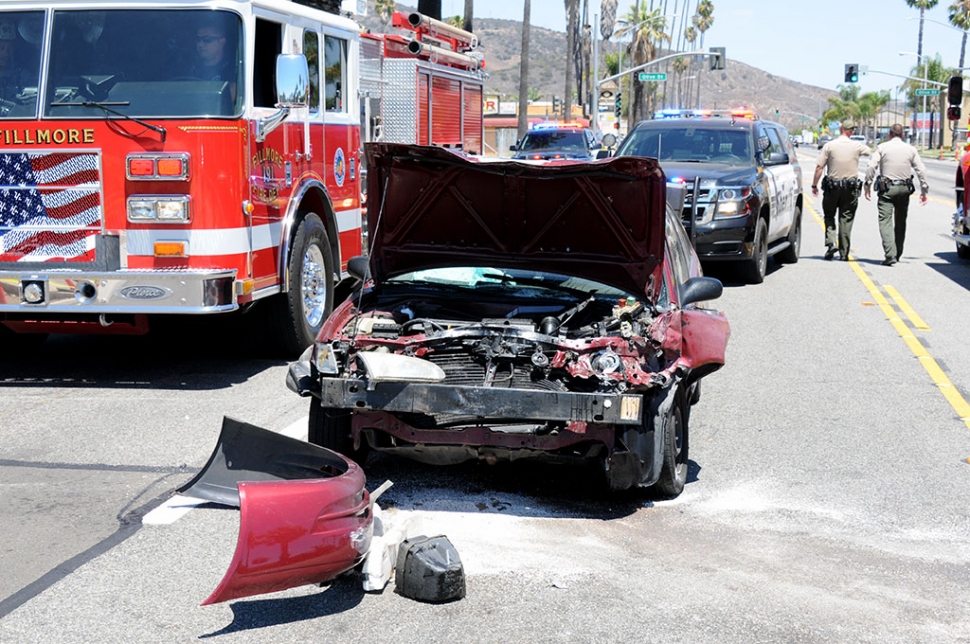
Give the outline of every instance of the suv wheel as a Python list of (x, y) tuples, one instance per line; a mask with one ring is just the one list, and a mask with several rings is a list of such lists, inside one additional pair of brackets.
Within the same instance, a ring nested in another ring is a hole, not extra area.
[(789, 246), (779, 253), (777, 257), (780, 262), (788, 264), (797, 263), (800, 254), (801, 234), (801, 209), (796, 206), (793, 224), (788, 237)]
[(759, 218), (756, 225), (753, 243), (752, 255), (745, 265), (744, 269), (747, 282), (751, 284), (759, 284), (763, 282), (766, 274), (767, 258), (767, 241), (766, 236), (765, 223), (763, 219)]

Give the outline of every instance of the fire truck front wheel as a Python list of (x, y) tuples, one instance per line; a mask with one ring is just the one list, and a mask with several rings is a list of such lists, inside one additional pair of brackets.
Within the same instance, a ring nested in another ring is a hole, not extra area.
[(287, 266), (289, 290), (278, 297), (275, 319), (277, 340), (281, 348), (287, 355), (296, 356), (314, 342), (319, 331), (332, 309), (334, 276), (333, 263), (330, 242), (324, 225), (316, 214), (307, 213), (298, 226), (291, 245)]

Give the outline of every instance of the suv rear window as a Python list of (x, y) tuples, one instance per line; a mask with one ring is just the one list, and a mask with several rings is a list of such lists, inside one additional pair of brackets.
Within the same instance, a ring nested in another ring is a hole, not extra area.
[(692, 161), (722, 163), (741, 166), (750, 165), (752, 156), (751, 141), (748, 131), (738, 129), (712, 128), (686, 126), (665, 128), (641, 128), (631, 132), (618, 151), (615, 156), (644, 156), (653, 157), (663, 161)]

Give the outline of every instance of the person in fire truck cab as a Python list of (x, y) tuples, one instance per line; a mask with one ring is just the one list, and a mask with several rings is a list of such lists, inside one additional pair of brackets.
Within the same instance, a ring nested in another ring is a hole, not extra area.
[(228, 29), (221, 21), (210, 20), (198, 27), (196, 34), (196, 42), (197, 60), (189, 72), (189, 76), (208, 81), (225, 81), (230, 83), (235, 96), (236, 68), (236, 63), (231, 54), (232, 49), (227, 47), (228, 39)]
[(17, 29), (13, 22), (0, 22), (0, 114), (6, 111), (4, 107), (10, 108), (9, 102), (16, 101), (17, 95), (21, 93), (27, 83), (26, 79), (27, 71), (16, 60)]

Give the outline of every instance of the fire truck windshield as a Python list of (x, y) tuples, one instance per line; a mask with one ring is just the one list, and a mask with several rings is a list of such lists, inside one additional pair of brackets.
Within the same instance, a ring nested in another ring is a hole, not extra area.
[[(229, 117), (240, 114), (242, 102), (242, 30), (239, 15), (228, 11), (126, 9), (122, 10), (53, 11), (48, 67), (41, 74), (39, 84), (35, 73), (32, 102), (36, 103), (37, 87), (42, 87), (43, 116), (65, 118), (105, 118), (101, 105), (109, 105), (116, 115), (149, 118)], [(41, 39), (38, 35), (35, 47), (40, 61)], [(37, 110), (28, 105), (29, 117)], [(0, 13), (0, 26), (5, 14)], [(44, 33), (41, 23), (38, 34)]]

